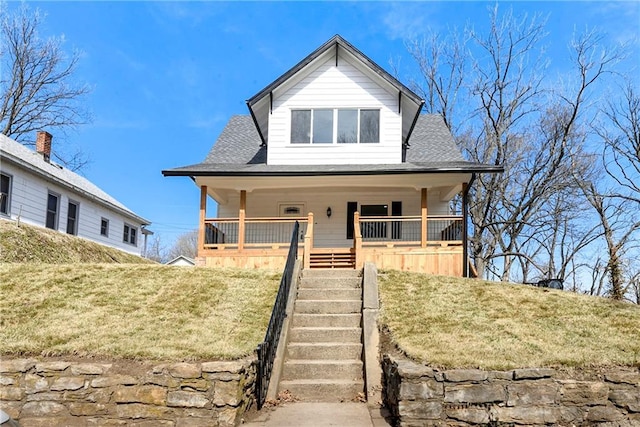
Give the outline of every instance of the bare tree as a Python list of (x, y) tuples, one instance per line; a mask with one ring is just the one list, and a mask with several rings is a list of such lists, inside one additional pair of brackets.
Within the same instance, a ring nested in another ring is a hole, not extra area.
[(192, 258), (194, 258), (197, 256), (198, 240), (198, 230), (194, 230), (183, 234), (178, 237), (168, 252), (168, 258), (172, 259), (181, 255)]
[[(35, 132), (42, 129), (50, 130), (57, 129), (64, 132), (88, 121), (90, 116), (83, 107), (81, 98), (89, 92), (89, 86), (75, 84), (73, 79), (80, 55), (75, 51), (71, 56), (66, 56), (62, 48), (64, 37), (41, 38), (38, 32), (44, 18), (37, 9), (33, 11), (24, 3), (14, 12), (8, 11), (7, 5), (3, 3), (0, 7), (0, 66), (4, 71), (0, 77), (0, 129), (2, 133), (26, 145), (32, 145)], [(80, 169), (86, 162), (86, 158), (79, 152), (68, 154), (60, 147), (52, 153), (63, 163), (74, 170)]]
[[(423, 79), (420, 93), (425, 97), (428, 112), (443, 114), (467, 160), (506, 167), (502, 175), (480, 174), (470, 192), (469, 211), (473, 227), (470, 234), (471, 256), (478, 272), (485, 277), (506, 280), (575, 275), (581, 266), (577, 255), (600, 236), (596, 226), (579, 227), (575, 222), (585, 202), (581, 187), (593, 173), (593, 156), (587, 149), (588, 125), (597, 111), (589, 104), (589, 96), (622, 56), (618, 50), (601, 50), (602, 37), (593, 31), (575, 38), (568, 55), (572, 60), (574, 75), (571, 84), (550, 83), (546, 70), (547, 61), (543, 44), (546, 19), (540, 16), (514, 16), (510, 11), (500, 14), (497, 6), (490, 9), (488, 31), (482, 32), (468, 27), (463, 37), (455, 33), (443, 38), (432, 35), (418, 42), (409, 42), (408, 48), (419, 69)], [(465, 103), (455, 101), (464, 98)]]
[(425, 108), (428, 113), (441, 115), (446, 125), (455, 134), (457, 130), (451, 126), (460, 126), (460, 121), (453, 116), (458, 113), (457, 102), (458, 96), (461, 91), (465, 76), (465, 71), (469, 66), (465, 59), (467, 48), (468, 37), (464, 37), (454, 30), (452, 34), (443, 37), (436, 33), (429, 34), (420, 40), (409, 40), (406, 44), (407, 49), (419, 68), (421, 80), (411, 79), (411, 87), (425, 99)]
[[(609, 283), (609, 294), (613, 299), (622, 300), (630, 289), (632, 285), (632, 281), (625, 280), (625, 257), (639, 248), (636, 238), (640, 229), (640, 221), (630, 222), (627, 213), (627, 206), (617, 202), (615, 197), (607, 196), (600, 193), (594, 184), (590, 183), (584, 189), (585, 196), (594, 209), (598, 216), (602, 236), (606, 244), (606, 265), (604, 271)], [(632, 263), (636, 265), (637, 261)]]
[(622, 91), (622, 98), (610, 101), (601, 110), (604, 118), (593, 127), (605, 145), (602, 151), (603, 167), (607, 176), (611, 178), (616, 185), (610, 186), (591, 184), (584, 189), (586, 197), (596, 213), (602, 236), (606, 246), (606, 266), (604, 270), (609, 286), (608, 291), (612, 298), (620, 300), (627, 298), (638, 303), (638, 279), (640, 275), (640, 245), (638, 241), (640, 237), (640, 97), (637, 91), (629, 81)]
[(162, 264), (168, 261), (166, 245), (163, 243), (161, 235), (156, 233), (151, 239), (145, 255), (149, 259), (155, 261)]
[(640, 94), (638, 88), (634, 88), (631, 82), (627, 82), (626, 86), (621, 91), (623, 95), (619, 101), (609, 101), (602, 111), (606, 121), (595, 128), (605, 144), (603, 156), (605, 169), (620, 187), (620, 189), (615, 196), (635, 203), (640, 211)]

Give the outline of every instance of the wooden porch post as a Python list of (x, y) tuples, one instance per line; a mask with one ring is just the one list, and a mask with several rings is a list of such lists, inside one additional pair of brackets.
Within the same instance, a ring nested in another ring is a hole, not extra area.
[(357, 210), (354, 214), (354, 240), (355, 262), (355, 268), (359, 269), (363, 268), (363, 264), (364, 264), (363, 260), (362, 247), (362, 236), (360, 226), (360, 215)]
[(467, 212), (468, 208), (467, 203), (468, 205), (468, 183), (462, 183), (462, 209), (463, 217), (462, 232), (463, 254), (462, 277), (466, 278), (469, 277), (468, 270), (469, 263), (468, 254), (468, 243), (467, 245), (468, 235), (467, 226), (468, 214)]
[(313, 232), (314, 234), (313, 225), (314, 227), (313, 220), (313, 213), (309, 211), (308, 216), (307, 230), (304, 239), (304, 253), (303, 268), (310, 268), (310, 257), (311, 251), (313, 247)]
[(240, 200), (239, 219), (238, 242), (238, 251), (242, 251), (244, 247), (245, 235), (245, 228), (246, 206), (246, 190), (240, 190)]
[(427, 203), (427, 189), (422, 187), (421, 192), (421, 247), (424, 248), (426, 247), (427, 239), (427, 216), (428, 212)]
[[(200, 203), (199, 227), (198, 238), (198, 252), (203, 251), (205, 242), (205, 228), (206, 208), (207, 186), (201, 186)], [(199, 252), (197, 256), (201, 256)]]

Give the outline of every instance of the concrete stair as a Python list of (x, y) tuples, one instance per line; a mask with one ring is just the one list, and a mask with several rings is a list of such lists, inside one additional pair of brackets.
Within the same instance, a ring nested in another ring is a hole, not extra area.
[(303, 270), (288, 337), (287, 349), (278, 391), (288, 390), (295, 397), (303, 401), (329, 402), (350, 401), (355, 399), (364, 389), (362, 354), (362, 332), (361, 323), (362, 293), (360, 272), (353, 270), (325, 269)]

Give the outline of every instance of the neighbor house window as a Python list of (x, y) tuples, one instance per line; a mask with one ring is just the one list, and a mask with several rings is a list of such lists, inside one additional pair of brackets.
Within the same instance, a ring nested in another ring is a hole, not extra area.
[(364, 143), (378, 143), (380, 139), (380, 109), (357, 109), (316, 109), (292, 110), (291, 121), (291, 144)]
[(127, 224), (124, 225), (123, 241), (126, 243), (133, 244), (131, 245), (136, 245), (136, 240), (137, 228), (134, 227)]
[(0, 213), (5, 215), (9, 215), (10, 211), (10, 206), (11, 184), (11, 176), (3, 173), (0, 176)]
[(109, 227), (109, 220), (105, 218), (101, 218), (100, 233), (101, 237), (102, 236), (108, 237)]
[(67, 234), (77, 235), (78, 220), (79, 208), (79, 204), (70, 200), (68, 204), (67, 219), (67, 226), (66, 230)]
[(47, 203), (46, 218), (45, 227), (52, 229), (57, 229), (58, 221), (59, 200), (59, 196), (52, 193), (48, 193)]

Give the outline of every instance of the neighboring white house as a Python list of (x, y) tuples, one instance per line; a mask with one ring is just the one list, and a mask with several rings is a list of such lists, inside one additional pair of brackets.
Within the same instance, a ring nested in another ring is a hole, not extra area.
[(151, 232), (144, 228), (151, 223), (136, 214), (87, 179), (63, 167), (52, 162), (50, 158), (52, 137), (48, 132), (41, 131), (37, 133), (36, 152), (0, 133), (0, 218), (23, 222), (56, 230), (87, 239), (131, 253), (142, 255), (145, 235)]
[(195, 260), (191, 258), (187, 257), (183, 255), (179, 255), (179, 256), (174, 258), (171, 260), (166, 262), (165, 265), (174, 266), (186, 266), (191, 267), (195, 266)]
[[(340, 36), (335, 36), (247, 101), (249, 116), (233, 116), (202, 163), (163, 171), (164, 176), (189, 176), (201, 188), (199, 261), (208, 265), (280, 266), (290, 238), (292, 222), (299, 221), (304, 242), (306, 266), (358, 266), (370, 259), (381, 266), (453, 275), (467, 275), (466, 211), (451, 212), (450, 201), (458, 194), (466, 195), (466, 190), (477, 173), (501, 173), (502, 166), (475, 163), (464, 160), (441, 116), (420, 114), (425, 101)], [(206, 218), (206, 197), (217, 201), (217, 218)]]

